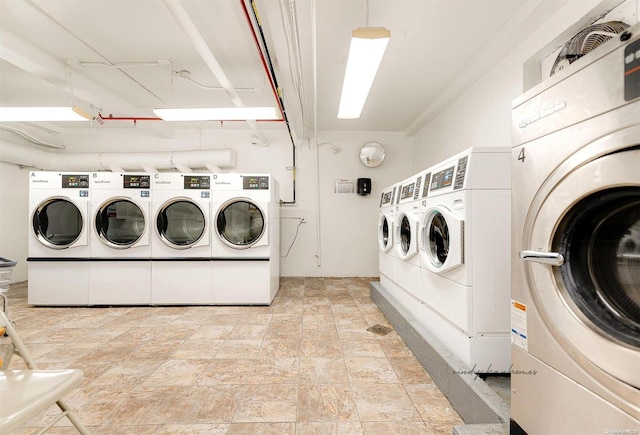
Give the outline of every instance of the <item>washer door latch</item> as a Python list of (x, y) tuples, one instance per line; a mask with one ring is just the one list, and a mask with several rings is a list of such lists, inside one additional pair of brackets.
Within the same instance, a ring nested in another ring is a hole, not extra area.
[(524, 261), (528, 261), (551, 265), (554, 266), (562, 266), (565, 260), (563, 255), (559, 253), (551, 252), (545, 252), (529, 250), (525, 250), (520, 252), (520, 258)]

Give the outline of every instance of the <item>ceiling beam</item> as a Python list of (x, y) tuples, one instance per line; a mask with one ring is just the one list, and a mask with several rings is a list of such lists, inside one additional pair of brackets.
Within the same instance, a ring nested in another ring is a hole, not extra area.
[[(115, 93), (105, 88), (81, 72), (74, 69), (71, 81), (68, 72), (69, 66), (63, 61), (23, 40), (4, 28), (0, 40), (0, 58), (72, 95), (86, 102), (87, 106), (92, 105), (99, 107), (110, 108), (110, 111), (118, 110), (125, 116), (139, 116), (149, 113), (147, 109), (139, 108)], [(157, 136), (164, 138), (169, 138), (173, 137), (171, 129), (163, 123), (138, 123), (138, 128), (144, 129)]]
[[(190, 41), (193, 46), (213, 75), (230, 98), (236, 107), (245, 107), (245, 105), (226, 74), (195, 24), (179, 0), (164, 0), (165, 5)], [(268, 141), (263, 133), (257, 125), (256, 120), (247, 120), (246, 122), (252, 132), (258, 139), (259, 145), (268, 145)]]

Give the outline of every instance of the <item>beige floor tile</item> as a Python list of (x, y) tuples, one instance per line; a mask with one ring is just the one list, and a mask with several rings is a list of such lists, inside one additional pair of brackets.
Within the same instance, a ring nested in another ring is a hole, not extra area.
[(360, 422), (299, 422), (296, 426), (296, 435), (360, 435), (364, 434), (362, 426)]
[(267, 359), (258, 359), (254, 366), (253, 372), (248, 376), (247, 383), (250, 384), (297, 384), (299, 377), (299, 358), (271, 358)]
[(436, 423), (449, 423), (462, 424), (462, 420), (450, 403), (438, 388), (432, 383), (428, 384), (421, 384), (405, 385), (406, 390), (421, 416), (425, 422)]
[(358, 339), (342, 341), (341, 344), (344, 357), (365, 357), (384, 358), (385, 354), (378, 341), (373, 338), (371, 339)]
[(215, 423), (230, 423), (237, 408), (244, 387), (240, 385), (198, 385), (186, 389), (187, 393), (182, 400), (182, 404), (186, 404), (192, 406), (192, 414), (185, 410), (185, 419), (178, 419), (169, 423), (181, 422), (206, 424)]
[(222, 344), (224, 340), (198, 339), (189, 339), (178, 346), (170, 356), (173, 359), (212, 359), (215, 355)]
[[(366, 435), (389, 435), (393, 434), (402, 435), (406, 434), (417, 435), (435, 435), (438, 433), (432, 431), (425, 423), (421, 422), (363, 422), (362, 426)], [(450, 430), (447, 434), (448, 435), (452, 432)]]
[(157, 433), (163, 435), (167, 434), (184, 435), (222, 435), (227, 434), (230, 426), (230, 424), (191, 424), (177, 425), (169, 424), (157, 429)]
[(260, 349), (262, 342), (261, 340), (231, 340), (229, 339), (224, 341), (218, 350), (215, 357), (219, 359), (222, 358), (226, 359), (231, 358), (256, 358)]
[(301, 342), (301, 351), (300, 353), (302, 357), (315, 357), (334, 358), (343, 356), (341, 347), (339, 341), (331, 341), (324, 339), (303, 339)]
[(267, 325), (255, 324), (237, 324), (227, 337), (228, 339), (251, 340), (263, 340), (266, 333)]
[(358, 415), (353, 395), (348, 385), (342, 384), (322, 384), (320, 385), (300, 385), (298, 393), (298, 402), (297, 421), (345, 421), (358, 420)]
[(208, 364), (208, 360), (168, 360), (146, 378), (142, 384), (148, 386), (188, 385), (192, 385)]
[(256, 434), (265, 435), (295, 435), (296, 433), (295, 423), (231, 423), (226, 434), (229, 435), (258, 435)]
[(415, 406), (402, 386), (398, 384), (374, 384), (372, 385), (353, 385), (352, 389), (355, 398), (360, 419), (362, 422), (369, 421), (405, 421), (422, 422), (422, 419)]
[[(80, 387), (68, 395), (67, 402), (93, 434), (291, 434), (450, 434), (453, 426), (463, 422), (395, 331), (383, 337), (365, 330), (373, 324), (390, 325), (369, 297), (369, 278), (294, 278), (282, 278), (281, 288), (271, 306), (254, 307), (232, 306), (190, 306), (156, 307), (44, 308), (27, 306), (26, 285), (18, 285), (22, 292), (10, 297), (10, 314), (40, 368), (80, 368), (86, 376)], [(16, 434), (34, 434), (59, 413), (57, 407), (53, 406), (29, 422)], [(63, 419), (52, 429), (51, 434), (77, 434), (69, 422)], [(24, 362), (15, 357), (10, 368), (25, 368)]]
[(380, 384), (399, 383), (400, 381), (389, 361), (385, 358), (344, 358), (352, 385), (361, 384)]
[(216, 340), (222, 340), (226, 339), (234, 328), (235, 324), (217, 324), (203, 325), (192, 334), (189, 338), (191, 340), (203, 339)]
[(296, 358), (300, 356), (301, 342), (299, 339), (274, 339), (268, 338), (263, 341), (258, 354), (258, 359), (273, 358)]
[(400, 358), (388, 358), (388, 359), (402, 384), (432, 384), (433, 382), (431, 378), (417, 360), (413, 357), (404, 357)]
[(349, 378), (346, 366), (343, 358), (310, 358), (304, 357), (300, 359), (300, 373), (299, 382), (302, 384), (349, 384)]
[(199, 376), (195, 382), (199, 385), (239, 384), (245, 384), (253, 371), (255, 363), (255, 359), (251, 358), (243, 359), (215, 359), (210, 362)]
[(389, 358), (406, 357), (415, 359), (415, 356), (402, 339), (396, 332), (392, 332), (386, 335), (378, 337), (377, 339), (385, 354)]
[(244, 390), (241, 397), (238, 402), (236, 411), (233, 417), (233, 422), (296, 422), (297, 385), (283, 384), (258, 384), (256, 385), (247, 385)]

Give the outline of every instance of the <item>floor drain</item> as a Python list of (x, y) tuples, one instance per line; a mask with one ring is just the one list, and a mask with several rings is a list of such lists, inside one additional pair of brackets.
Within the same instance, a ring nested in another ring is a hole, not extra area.
[(370, 331), (382, 336), (386, 335), (392, 331), (392, 329), (379, 324), (377, 324), (367, 328), (367, 331)]

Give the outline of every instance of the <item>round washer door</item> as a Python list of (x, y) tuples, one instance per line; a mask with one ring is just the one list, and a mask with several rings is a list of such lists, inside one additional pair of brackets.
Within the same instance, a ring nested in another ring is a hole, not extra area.
[(584, 364), (592, 364), (616, 378), (640, 389), (640, 373), (638, 366), (640, 347), (640, 177), (637, 166), (640, 159), (640, 148), (606, 155), (584, 164), (571, 171), (553, 186), (543, 186), (548, 193), (537, 210), (531, 209), (528, 214), (536, 217), (525, 227), (524, 236), (530, 235), (530, 241), (523, 240), (530, 250), (521, 252), (521, 257), (532, 260), (524, 263), (525, 275), (536, 305), (550, 329), (563, 346), (575, 349), (581, 357), (577, 360)]
[(408, 260), (418, 253), (418, 245), (417, 241), (418, 235), (418, 219), (412, 212), (406, 211), (400, 211), (396, 220), (395, 237), (394, 241), (396, 248), (396, 252), (401, 259)]
[(207, 229), (207, 221), (205, 211), (195, 202), (188, 198), (174, 198), (162, 204), (156, 216), (156, 230), (161, 240), (168, 246), (177, 249), (185, 249), (208, 244)]
[(95, 227), (99, 240), (107, 246), (117, 249), (125, 249), (135, 246), (148, 244), (146, 211), (141, 206), (130, 199), (125, 197), (117, 197), (108, 200), (101, 204), (96, 213), (95, 218)]
[(77, 204), (65, 197), (51, 197), (40, 203), (35, 209), (32, 216), (32, 229), (35, 236), (39, 242), (48, 247), (54, 249), (63, 249), (78, 246), (86, 246), (88, 243), (85, 221), (86, 212), (86, 204)]
[(393, 244), (393, 222), (390, 216), (385, 213), (381, 213), (379, 217), (378, 234), (378, 240), (379, 248), (381, 252), (388, 252), (392, 248)]
[(463, 254), (464, 250), (463, 229), (464, 221), (460, 219), (453, 213), (445, 207), (439, 206), (427, 208), (424, 214), (420, 232), (420, 244), (422, 261), (429, 270), (436, 273), (443, 273), (464, 264)]
[(220, 240), (228, 246), (235, 249), (245, 249), (258, 246), (263, 246), (268, 244), (267, 230), (267, 218), (265, 213), (261, 207), (249, 198), (234, 198), (223, 203), (218, 210), (216, 218), (216, 231)]

